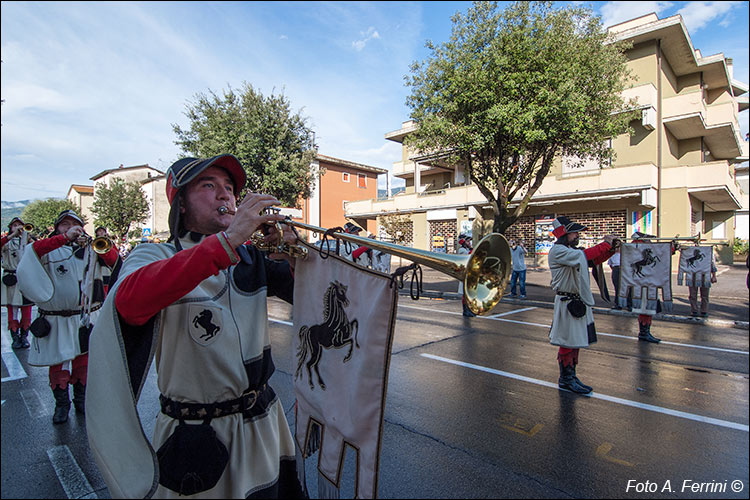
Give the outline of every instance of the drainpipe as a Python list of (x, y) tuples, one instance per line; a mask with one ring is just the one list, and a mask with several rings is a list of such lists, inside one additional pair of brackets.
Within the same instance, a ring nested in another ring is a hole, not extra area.
[(661, 41), (659, 38), (657, 41), (657, 130), (657, 237), (661, 237), (662, 205), (661, 189), (662, 187), (662, 137), (663, 133), (662, 116), (662, 64)]

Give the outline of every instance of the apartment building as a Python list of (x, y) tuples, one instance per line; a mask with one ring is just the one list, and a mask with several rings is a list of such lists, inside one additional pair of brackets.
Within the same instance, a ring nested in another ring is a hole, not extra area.
[[(637, 98), (640, 120), (631, 122), (635, 135), (626, 134), (610, 139), (618, 157), (610, 166), (593, 163), (575, 169), (565, 157), (558, 159), (529, 205), (526, 213), (505, 234), (510, 238), (521, 238), (541, 256), (552, 244), (548, 229), (555, 216), (564, 214), (590, 227), (587, 236), (598, 239), (608, 232), (627, 237), (636, 230), (668, 237), (702, 234), (711, 240), (731, 241), (735, 233), (735, 212), (741, 209), (742, 193), (736, 178), (735, 165), (748, 160), (748, 142), (740, 136), (739, 113), (748, 109), (747, 84), (733, 80), (732, 60), (721, 54), (703, 56), (693, 45), (680, 15), (659, 20), (654, 13), (608, 28), (618, 39), (631, 40), (632, 48), (627, 52), (628, 64), (637, 80), (624, 94), (624, 98)], [(406, 181), (406, 192), (385, 200), (367, 200), (347, 204), (347, 217), (373, 220), (382, 215), (408, 216), (411, 224), (408, 243), (419, 249), (454, 251), (458, 234), (472, 228), (476, 240), (492, 228), (492, 213), (484, 197), (466, 177), (463, 167), (418, 154), (403, 145), (401, 159), (393, 164), (393, 175)], [(385, 138), (402, 144), (405, 137), (416, 130), (414, 122), (406, 121), (399, 129), (385, 134)], [(717, 253), (722, 262), (732, 261), (731, 248), (723, 247)]]
[[(315, 158), (316, 165), (323, 173), (313, 188), (312, 195), (302, 203), (303, 207), (300, 215), (295, 217), (311, 225), (327, 228), (344, 226), (348, 221), (352, 221), (370, 232), (375, 233), (378, 225), (375, 220), (366, 217), (346, 216), (346, 205), (359, 200), (377, 199), (377, 179), (379, 175), (384, 175), (389, 172), (385, 169), (319, 154)], [(314, 235), (310, 240), (315, 240)]]

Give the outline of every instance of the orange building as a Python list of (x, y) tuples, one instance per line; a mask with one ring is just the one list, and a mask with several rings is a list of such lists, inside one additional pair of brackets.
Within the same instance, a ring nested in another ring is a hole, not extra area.
[(326, 228), (337, 227), (342, 227), (349, 221), (359, 225), (371, 233), (376, 233), (377, 227), (377, 221), (373, 220), (350, 218), (345, 218), (345, 203), (352, 201), (374, 199), (378, 197), (377, 179), (378, 175), (387, 174), (388, 170), (318, 154), (315, 160), (318, 164), (319, 169), (325, 171), (314, 188), (311, 197), (303, 201), (302, 220), (309, 224)]

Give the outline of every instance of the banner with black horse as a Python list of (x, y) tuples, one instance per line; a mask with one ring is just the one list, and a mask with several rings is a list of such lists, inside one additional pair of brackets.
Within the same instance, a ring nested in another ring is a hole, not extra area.
[[(320, 498), (338, 498), (346, 445), (357, 454), (354, 498), (376, 498), (382, 428), (390, 353), (395, 321), (398, 293), (389, 276), (364, 268), (332, 253), (323, 259), (316, 248), (309, 246), (309, 256), (304, 260), (298, 259), (296, 264), (293, 314), (295, 335), (293, 340), (295, 393), (297, 398), (295, 435), (300, 462), (318, 450), (318, 489)], [(300, 463), (297, 470), (304, 471), (304, 463)]]
[[(661, 308), (666, 312), (672, 312), (671, 267), (671, 246), (669, 242), (663, 243), (639, 242), (637, 243), (623, 243), (621, 249), (621, 272), (617, 298), (620, 307), (627, 307), (628, 295), (632, 296), (632, 310), (641, 314), (655, 315)], [(661, 288), (662, 301), (659, 301), (658, 292)]]

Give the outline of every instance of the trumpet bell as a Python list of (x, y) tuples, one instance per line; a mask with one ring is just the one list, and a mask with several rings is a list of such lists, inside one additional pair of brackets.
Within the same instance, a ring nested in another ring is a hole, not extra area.
[(105, 254), (109, 252), (113, 245), (111, 240), (105, 236), (101, 236), (94, 239), (91, 244), (93, 250), (98, 254)]
[(501, 233), (491, 233), (480, 241), (471, 254), (467, 263), (464, 280), (464, 288), (467, 305), (473, 313), (480, 315), (488, 313), (501, 300), (512, 272), (512, 260), (510, 247), (508, 241)]
[(30, 223), (28, 223), (23, 226), (23, 230), (27, 232), (29, 232), (33, 231), (34, 227), (34, 225)]

